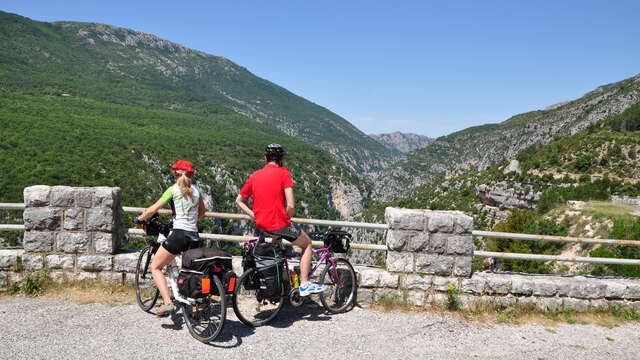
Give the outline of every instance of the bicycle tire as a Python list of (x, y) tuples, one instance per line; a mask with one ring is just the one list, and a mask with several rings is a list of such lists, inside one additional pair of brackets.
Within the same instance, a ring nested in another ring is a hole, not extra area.
[(200, 299), (196, 299), (196, 305), (193, 305), (181, 303), (183, 315), (188, 329), (193, 338), (204, 343), (212, 341), (219, 335), (223, 328), (226, 320), (226, 293), (221, 281), (217, 275), (213, 275), (213, 282), (212, 293), (205, 297)]
[[(148, 312), (154, 307), (159, 297), (159, 290), (155, 284), (150, 271), (150, 267), (152, 255), (151, 251), (152, 247), (148, 246), (142, 249), (138, 257), (135, 274), (134, 283), (136, 294), (136, 302), (143, 311)], [(143, 273), (145, 265), (147, 267), (145, 272)]]
[(355, 303), (357, 290), (357, 277), (355, 271), (349, 261), (342, 258), (335, 259), (336, 265), (336, 270), (341, 279), (342, 287), (337, 281), (336, 276), (330, 263), (328, 261), (319, 279), (320, 284), (324, 284), (326, 288), (325, 291), (319, 294), (320, 301), (326, 310), (334, 314), (346, 312), (351, 309)]
[(233, 293), (232, 302), (234, 312), (241, 322), (250, 327), (258, 327), (266, 324), (276, 317), (284, 305), (284, 294), (287, 287), (283, 284), (279, 300), (276, 304), (269, 300), (258, 300), (257, 294), (257, 290), (247, 290), (245, 285), (249, 283), (254, 273), (255, 269), (248, 269), (239, 278)]

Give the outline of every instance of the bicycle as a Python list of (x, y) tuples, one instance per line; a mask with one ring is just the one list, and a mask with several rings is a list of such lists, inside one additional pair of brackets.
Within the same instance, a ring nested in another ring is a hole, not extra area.
[[(191, 270), (181, 270), (199, 273), (206, 276), (208, 289), (207, 294), (195, 298), (184, 296), (180, 293), (178, 282), (180, 272), (176, 260), (166, 266), (165, 271), (170, 292), (174, 302), (181, 311), (190, 334), (197, 340), (206, 343), (211, 341), (219, 335), (224, 325), (226, 318), (226, 290), (220, 275), (223, 269), (214, 265), (219, 259), (200, 259), (196, 261), (214, 260), (214, 264), (208, 267), (205, 271), (199, 272)], [(138, 257), (134, 281), (136, 293), (136, 301), (142, 310), (150, 313), (159, 298), (159, 291), (152, 278), (150, 271), (150, 266), (153, 256), (167, 237), (172, 228), (172, 222), (162, 222), (158, 216), (154, 216), (148, 220), (141, 223), (147, 236), (156, 236), (156, 240), (149, 240), (146, 247), (142, 249)], [(233, 291), (235, 280), (230, 280), (229, 290)], [(231, 259), (229, 255), (228, 260), (230, 265)]]
[[(261, 280), (256, 266), (249, 266), (240, 277), (232, 297), (232, 303), (234, 311), (239, 320), (247, 326), (254, 327), (265, 325), (276, 317), (284, 305), (284, 300), (288, 298), (291, 305), (295, 307), (301, 306), (304, 300), (299, 293), (298, 272), (289, 268), (288, 260), (297, 257), (286, 251), (292, 246), (286, 248), (280, 245), (276, 251), (283, 268), (282, 284), (279, 291), (269, 297), (261, 294), (265, 285)], [(320, 261), (315, 261), (309, 275), (310, 279), (319, 267), (324, 264), (324, 268), (318, 282), (325, 285), (325, 291), (319, 294), (320, 301), (325, 309), (329, 312), (335, 314), (347, 311), (355, 304), (357, 289), (357, 278), (353, 267), (347, 259), (341, 258), (334, 258), (334, 253), (344, 253), (348, 252), (351, 235), (341, 231), (331, 231), (323, 233), (314, 233), (308, 234), (315, 240), (321, 239), (324, 243), (324, 248), (314, 249), (313, 253), (320, 256)], [(261, 238), (244, 243), (243, 252), (243, 267), (256, 247), (265, 241)]]

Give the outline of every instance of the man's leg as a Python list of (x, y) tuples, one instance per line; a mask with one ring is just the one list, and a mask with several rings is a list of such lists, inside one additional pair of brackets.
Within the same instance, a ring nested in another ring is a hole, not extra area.
[(305, 232), (301, 230), (299, 236), (292, 244), (302, 249), (302, 254), (300, 262), (300, 284), (303, 284), (309, 281), (309, 274), (311, 270), (312, 251), (311, 240)]

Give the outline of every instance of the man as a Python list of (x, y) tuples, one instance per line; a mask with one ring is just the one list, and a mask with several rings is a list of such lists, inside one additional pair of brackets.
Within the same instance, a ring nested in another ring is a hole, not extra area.
[[(311, 269), (312, 248), (309, 236), (303, 231), (292, 224), (290, 219), (295, 210), (295, 204), (292, 178), (287, 168), (282, 167), (285, 154), (284, 148), (278, 144), (270, 144), (265, 148), (264, 157), (266, 164), (263, 168), (254, 172), (249, 178), (242, 188), (236, 199), (236, 204), (256, 222), (256, 228), (271, 236), (274, 242), (279, 242), (282, 237), (303, 250), (300, 262), (300, 276), (301, 284), (299, 289), (301, 297), (324, 291), (325, 286), (309, 282), (309, 273)], [(247, 200), (253, 196), (253, 210), (248, 207)]]

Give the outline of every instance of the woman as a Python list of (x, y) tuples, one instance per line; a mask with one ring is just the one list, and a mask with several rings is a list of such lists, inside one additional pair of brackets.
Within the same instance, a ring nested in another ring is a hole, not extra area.
[(168, 264), (172, 262), (177, 255), (191, 248), (199, 247), (201, 242), (197, 232), (197, 221), (205, 215), (205, 208), (201, 192), (198, 186), (192, 183), (191, 177), (193, 176), (194, 170), (191, 163), (180, 159), (172, 167), (177, 182), (167, 189), (158, 201), (142, 213), (136, 220), (143, 221), (152, 216), (167, 203), (171, 203), (174, 218), (172, 231), (154, 256), (151, 266), (151, 272), (155, 283), (159, 290), (164, 303), (158, 308), (156, 315), (161, 316), (167, 315), (176, 309), (171, 300), (166, 279), (162, 270)]

